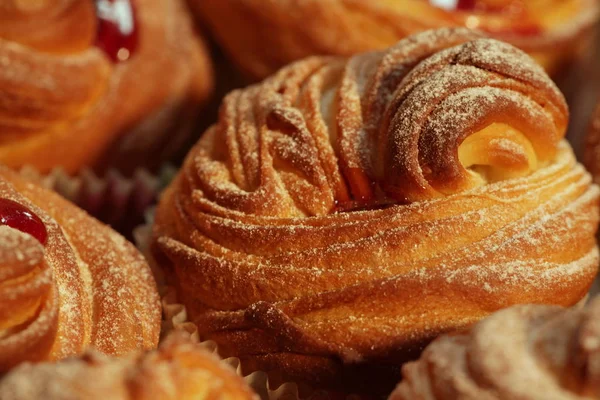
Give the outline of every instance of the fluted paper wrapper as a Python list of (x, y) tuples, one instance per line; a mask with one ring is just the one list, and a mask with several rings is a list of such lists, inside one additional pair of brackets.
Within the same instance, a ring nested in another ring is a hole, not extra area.
[(175, 169), (171, 166), (164, 166), (155, 175), (144, 169), (137, 169), (131, 177), (126, 177), (115, 170), (109, 170), (104, 175), (99, 175), (90, 170), (84, 170), (74, 176), (67, 175), (60, 167), (47, 174), (42, 174), (32, 167), (25, 167), (20, 170), (21, 175), (38, 183), (42, 186), (55, 191), (101, 221), (107, 224), (130, 239), (134, 228), (145, 222), (145, 211), (155, 203), (161, 190), (168, 184), (174, 175)]

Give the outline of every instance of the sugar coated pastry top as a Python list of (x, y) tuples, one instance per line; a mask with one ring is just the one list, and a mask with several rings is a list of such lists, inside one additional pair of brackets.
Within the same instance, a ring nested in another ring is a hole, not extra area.
[(24, 361), (56, 360), (81, 353), (90, 346), (105, 354), (120, 355), (136, 350), (156, 347), (160, 330), (160, 307), (157, 291), (147, 263), (133, 246), (118, 234), (95, 220), (57, 195), (22, 179), (3, 167), (0, 171), (0, 373)]
[[(598, 190), (563, 139), (569, 116), (564, 98), (541, 68), (519, 49), (464, 29), (444, 29), (415, 35), (386, 50), (358, 55), (350, 58), (313, 57), (288, 66), (260, 84), (230, 93), (223, 102), (218, 122), (204, 134), (161, 199), (154, 229), (154, 251), (203, 337), (215, 340), (224, 354), (242, 357), (261, 370), (282, 369), (296, 379), (315, 380), (317, 385), (366, 382), (370, 379), (397, 379), (398, 360), (415, 356), (422, 345), (441, 333), (461, 329), (499, 309), (515, 304), (533, 302), (570, 306), (583, 299), (597, 272), (598, 254), (594, 237), (598, 222)], [(360, 369), (365, 364), (379, 368)]]

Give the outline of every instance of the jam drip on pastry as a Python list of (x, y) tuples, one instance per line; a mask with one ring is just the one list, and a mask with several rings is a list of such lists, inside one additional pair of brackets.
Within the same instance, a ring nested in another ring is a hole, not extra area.
[(45, 244), (47, 239), (47, 232), (45, 226), (38, 216), (29, 209), (14, 201), (6, 199), (0, 199), (0, 225), (6, 225), (29, 234), (37, 239), (41, 244)]
[(101, 49), (115, 62), (127, 60), (134, 52), (138, 44), (138, 33), (134, 2), (133, 0), (95, 0), (98, 19), (98, 35), (96, 41), (96, 45)]
[(114, 62), (123, 61), (131, 57), (139, 45), (138, 21), (135, 0), (48, 0), (36, 2), (8, 0), (0, 14), (0, 38), (14, 41), (44, 52), (61, 54), (78, 53), (86, 50), (94, 44), (99, 48)]

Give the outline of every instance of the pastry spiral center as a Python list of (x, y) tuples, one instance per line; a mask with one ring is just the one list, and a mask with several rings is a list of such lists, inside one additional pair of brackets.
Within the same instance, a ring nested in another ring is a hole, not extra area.
[[(48, 294), (51, 280), (51, 272), (44, 260), (44, 248), (33, 238), (6, 227), (0, 227), (0, 350), (3, 349), (2, 339), (17, 333), (26, 328), (38, 314), (42, 303)], [(2, 369), (3, 361), (0, 355), (0, 369)], [(3, 207), (7, 200), (2, 200)]]
[(493, 123), (484, 129), (466, 138), (458, 150), (458, 157), (463, 167), (482, 179), (482, 183), (499, 181), (527, 175), (538, 168), (538, 160), (534, 148), (525, 135), (510, 126), (500, 123)]

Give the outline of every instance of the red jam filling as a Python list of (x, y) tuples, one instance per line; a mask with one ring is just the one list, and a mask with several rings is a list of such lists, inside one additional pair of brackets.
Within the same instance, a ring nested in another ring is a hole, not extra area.
[(138, 34), (135, 8), (132, 0), (95, 0), (96, 4), (96, 12), (98, 19), (98, 31), (96, 41), (96, 46), (105, 52), (108, 57), (114, 62), (124, 61), (130, 58), (135, 51), (138, 45)]
[(482, 0), (427, 0), (434, 6), (450, 11), (469, 13), (476, 14), (482, 13), (489, 14), (502, 14), (504, 18), (509, 19), (510, 23), (506, 26), (494, 27), (484, 25), (476, 27), (495, 35), (508, 35), (531, 36), (539, 35), (542, 31), (542, 27), (530, 20), (523, 0), (490, 1)]
[(440, 8), (451, 11), (475, 11), (478, 7), (478, 0), (429, 0), (430, 3)]
[(435, 6), (451, 11), (474, 12), (501, 13), (520, 5), (518, 0), (507, 0), (503, 2), (493, 2), (482, 0), (429, 0), (429, 2)]
[(0, 225), (5, 225), (31, 235), (44, 245), (46, 244), (47, 238), (47, 230), (40, 218), (27, 208), (14, 201), (6, 199), (0, 199)]
[(455, 9), (461, 11), (472, 11), (476, 9), (477, 4), (477, 0), (459, 0), (455, 1), (456, 5), (455, 4)]

